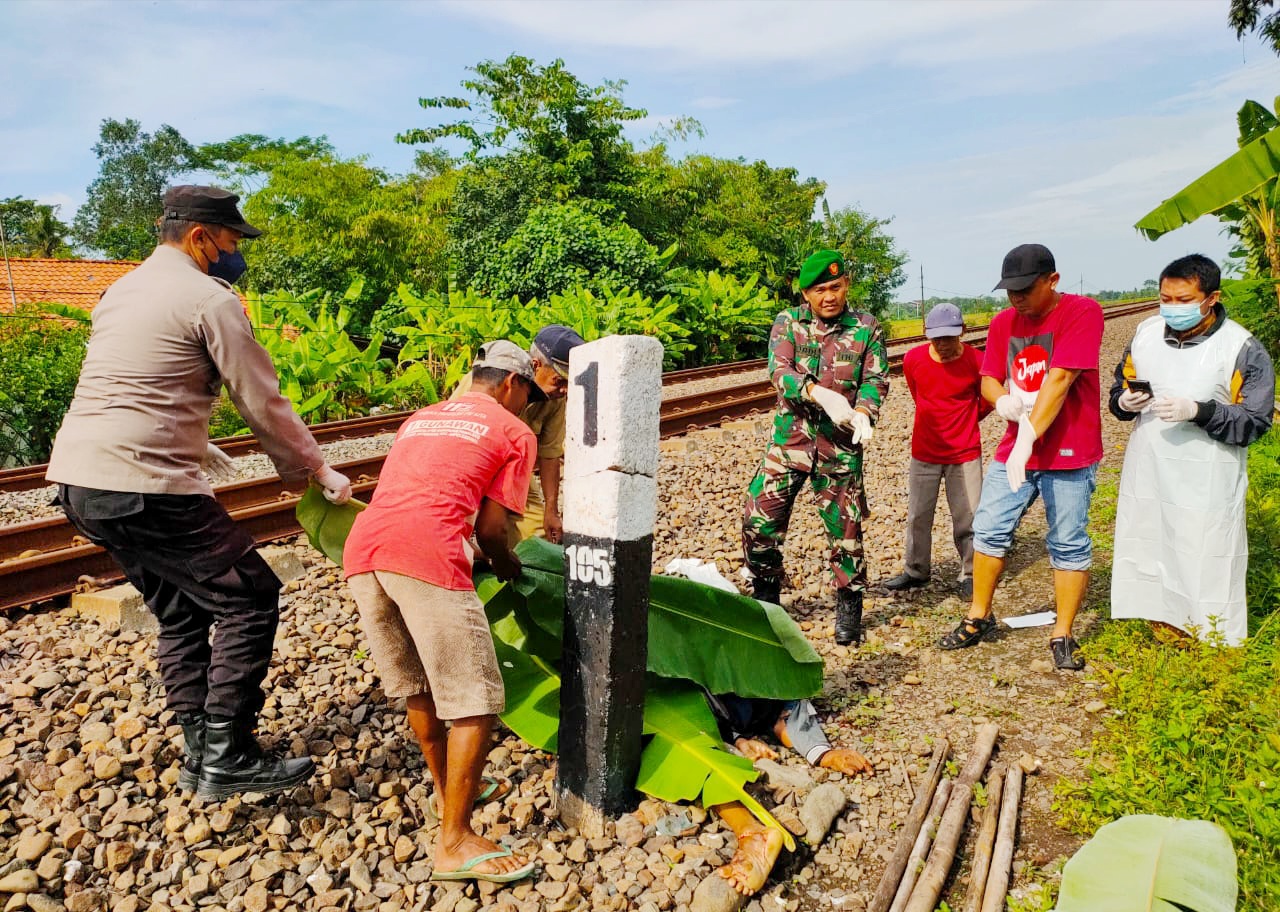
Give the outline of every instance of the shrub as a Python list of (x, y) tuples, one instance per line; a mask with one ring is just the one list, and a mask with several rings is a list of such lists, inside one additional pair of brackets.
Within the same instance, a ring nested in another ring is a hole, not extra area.
[[(1273, 431), (1251, 448), (1247, 517), (1251, 556), (1247, 584), (1252, 635), (1237, 649), (1191, 640), (1179, 648), (1157, 641), (1147, 625), (1136, 622), (1110, 622), (1087, 648), (1094, 667), (1106, 686), (1108, 701), (1115, 711), (1107, 716), (1088, 753), (1086, 776), (1082, 783), (1059, 783), (1060, 806), (1066, 822), (1086, 836), (1104, 823), (1127, 814), (1144, 813), (1212, 820), (1228, 830), (1239, 856), (1242, 912), (1262, 912), (1280, 908), (1280, 682), (1276, 673), (1280, 665), (1280, 473), (1280, 431)], [(1095, 522), (1106, 506), (1095, 497)]]
[(23, 304), (15, 316), (0, 319), (0, 465), (35, 464), (48, 460), (53, 440), (72, 399), (84, 357), (89, 330), (83, 323), (42, 318), (43, 307)]

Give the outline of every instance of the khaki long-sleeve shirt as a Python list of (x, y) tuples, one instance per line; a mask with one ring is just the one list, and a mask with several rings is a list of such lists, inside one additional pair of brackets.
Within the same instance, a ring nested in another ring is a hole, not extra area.
[(112, 491), (175, 494), (212, 494), (211, 487), (199, 469), (207, 448), (209, 415), (222, 384), (286, 483), (301, 483), (325, 462), (308, 429), (279, 390), (279, 381), (268, 353), (259, 344), (237, 297), (227, 284), (204, 274), (190, 257), (175, 247), (160, 245), (148, 259), (109, 288), (93, 312), (93, 327), (75, 396), (55, 440), (47, 474), (49, 481)]

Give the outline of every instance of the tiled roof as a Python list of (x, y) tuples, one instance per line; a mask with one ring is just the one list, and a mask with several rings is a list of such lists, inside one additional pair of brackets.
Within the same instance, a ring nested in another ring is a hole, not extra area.
[(7, 262), (0, 260), (0, 313), (12, 313), (14, 298), (19, 303), (56, 303), (92, 310), (102, 293), (113, 283), (139, 264), (133, 261), (80, 260), (33, 258), (9, 258)]

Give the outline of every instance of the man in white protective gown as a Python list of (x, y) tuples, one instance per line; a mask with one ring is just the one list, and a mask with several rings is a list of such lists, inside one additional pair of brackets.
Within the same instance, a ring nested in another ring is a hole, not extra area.
[(1118, 419), (1137, 423), (1128, 442), (1120, 483), (1115, 535), (1111, 598), (1112, 617), (1146, 619), (1207, 637), (1216, 628), (1228, 645), (1239, 645), (1248, 634), (1245, 583), (1248, 555), (1244, 504), (1247, 485), (1247, 447), (1271, 428), (1276, 380), (1272, 361), (1262, 344), (1240, 325), (1228, 318), (1220, 298), (1220, 269), (1210, 258), (1194, 253), (1171, 262), (1160, 275), (1160, 314), (1141, 323), (1116, 370), (1110, 393), (1110, 412)]

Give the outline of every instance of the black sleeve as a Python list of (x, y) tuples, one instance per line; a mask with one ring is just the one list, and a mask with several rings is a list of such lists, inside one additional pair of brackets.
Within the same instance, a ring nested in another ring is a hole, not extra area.
[(1247, 446), (1267, 432), (1271, 428), (1275, 399), (1275, 376), (1273, 364), (1266, 350), (1256, 338), (1250, 337), (1238, 354), (1233, 375), (1230, 402), (1207, 401), (1198, 403), (1198, 411), (1193, 421), (1212, 438), (1230, 445)]
[(1122, 357), (1115, 369), (1113, 381), (1109, 394), (1109, 410), (1114, 417), (1121, 421), (1131, 421), (1138, 417), (1138, 413), (1130, 412), (1118, 406), (1118, 399), (1126, 390), (1126, 380), (1136, 378), (1136, 372), (1132, 360), (1130, 343), (1126, 348)]

